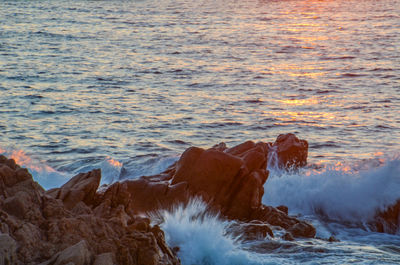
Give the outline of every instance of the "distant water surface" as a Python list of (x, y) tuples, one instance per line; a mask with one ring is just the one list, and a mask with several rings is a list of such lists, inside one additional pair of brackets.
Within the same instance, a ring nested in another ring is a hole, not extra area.
[[(327, 238), (333, 234), (344, 243), (313, 240), (290, 244), (272, 241), (254, 242), (237, 250), (237, 244), (224, 236), (224, 224), (213, 218), (197, 224), (184, 219), (185, 214), (171, 215), (164, 225), (169, 242), (181, 243), (181, 257), (185, 264), (266, 264), (270, 262), (293, 264), (303, 263), (394, 264), (400, 262), (399, 237), (373, 233), (333, 223), (325, 223), (315, 216), (313, 210), (320, 209), (333, 218), (364, 217), (378, 208), (393, 202), (399, 189), (400, 93), (400, 0), (310, 0), (254, 1), (212, 0), (198, 1), (180, 0), (106, 1), (62, 0), (40, 1), (4, 1), (0, 1), (0, 152), (15, 158), (17, 162), (28, 167), (40, 183), (47, 188), (62, 185), (71, 175), (97, 167), (102, 167), (103, 183), (159, 172), (174, 161), (189, 146), (209, 147), (222, 141), (231, 146), (247, 140), (273, 141), (281, 133), (293, 132), (310, 143), (309, 161), (318, 172), (311, 171), (300, 176), (271, 176), (266, 185), (265, 204), (285, 204), (315, 224), (318, 236)], [(358, 168), (379, 167), (367, 173), (358, 173)], [(201, 211), (202, 207), (194, 205), (189, 211)], [(204, 247), (203, 252), (190, 252), (200, 246)], [(205, 251), (217, 241), (218, 247)], [(187, 231), (192, 231), (194, 236), (186, 238)]]
[(333, 160), (370, 158), (376, 152), (389, 153), (398, 149), (400, 140), (400, 1), (128, 1), (1, 1), (0, 8), (0, 114), (1, 147), (14, 147), (49, 161), (53, 167), (70, 164), (72, 160), (110, 156), (121, 160), (143, 156), (157, 156), (168, 153), (178, 154), (191, 145), (209, 147), (223, 140), (231, 145), (250, 139), (273, 141), (279, 133), (294, 132), (310, 142), (310, 160)]

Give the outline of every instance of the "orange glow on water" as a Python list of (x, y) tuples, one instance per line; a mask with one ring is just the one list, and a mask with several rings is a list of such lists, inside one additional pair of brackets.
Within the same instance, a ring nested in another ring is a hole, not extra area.
[(297, 106), (308, 105), (315, 105), (319, 103), (319, 100), (315, 98), (311, 98), (307, 99), (292, 99), (282, 100), (278, 100), (278, 102), (284, 104)]
[[(20, 150), (15, 150), (8, 154), (7, 153), (8, 158), (14, 159), (16, 163), (22, 167), (26, 167), (32, 170), (39, 172), (41, 172), (45, 170), (49, 172), (54, 172), (56, 171), (52, 168), (44, 165), (44, 166), (39, 164), (39, 165), (34, 162), (31, 157), (27, 155), (24, 151)], [(8, 151), (7, 150), (0, 148), (0, 153), (5, 153)]]
[(123, 164), (122, 163), (118, 161), (113, 159), (114, 158), (108, 157), (107, 156), (106, 161), (111, 165), (117, 167), (122, 167)]

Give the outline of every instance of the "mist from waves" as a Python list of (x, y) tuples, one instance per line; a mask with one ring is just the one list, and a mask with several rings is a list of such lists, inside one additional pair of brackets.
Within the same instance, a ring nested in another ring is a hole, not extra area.
[[(286, 241), (280, 238), (284, 233), (279, 228), (273, 227), (275, 238), (268, 237), (250, 241), (243, 241), (240, 237), (234, 237), (230, 232), (230, 226), (235, 222), (226, 220), (215, 213), (210, 212), (206, 204), (199, 199), (194, 199), (185, 205), (177, 205), (173, 210), (156, 212), (152, 217), (153, 222), (160, 225), (164, 232), (168, 245), (175, 250), (183, 265), (223, 265), (227, 264), (244, 265), (289, 264), (336, 264), (350, 263), (355, 264), (364, 264), (368, 262), (372, 264), (394, 264), (400, 262), (400, 250), (399, 246), (400, 240), (399, 236), (379, 233), (372, 233), (359, 228), (350, 227), (337, 223), (323, 223), (316, 218), (308, 220), (317, 228), (317, 237), (313, 239), (296, 239), (296, 241)], [(331, 243), (327, 238), (333, 235), (339, 240)]]
[(400, 158), (399, 154), (385, 155), (378, 153), (376, 157), (351, 163), (347, 161), (322, 164), (314, 164), (302, 169), (285, 171), (278, 169), (275, 154), (270, 155), (269, 164), (270, 175), (264, 186), (265, 193), (262, 200), (264, 204), (273, 206), (284, 205), (288, 206), (291, 213), (307, 215), (314, 215), (334, 221), (356, 223), (362, 224), (372, 219), (377, 211), (381, 211), (394, 204), (400, 197)]

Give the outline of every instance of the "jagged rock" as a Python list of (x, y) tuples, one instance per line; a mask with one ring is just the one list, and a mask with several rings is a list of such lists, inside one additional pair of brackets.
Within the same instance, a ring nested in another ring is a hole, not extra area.
[[(135, 215), (130, 209), (131, 199), (127, 184), (122, 184), (104, 193), (96, 193), (100, 178), (100, 171), (96, 170), (86, 173), (77, 175), (59, 189), (54, 189), (46, 192), (33, 180), (31, 175), (5, 158), (0, 156), (0, 184), (0, 232), (8, 234), (10, 244), (17, 242), (18, 247), (10, 248), (7, 244), (6, 249), (10, 249), (10, 255), (3, 251), (4, 244), (0, 242), (0, 257), (8, 264), (88, 264), (126, 264), (130, 265), (143, 264), (180, 264), (179, 260), (166, 244), (162, 231), (157, 227), (150, 226), (150, 219)], [(113, 260), (110, 263), (110, 254)]]
[(94, 265), (112, 265), (116, 264), (115, 262), (115, 258), (113, 254), (114, 253), (109, 252), (107, 253), (103, 253), (96, 256), (94, 261), (93, 264)]
[(276, 149), (283, 165), (300, 166), (305, 164), (307, 153), (307, 144), (293, 135), (279, 136), (275, 144), (247, 142), (228, 149), (223, 143), (208, 149), (192, 147), (186, 150), (178, 161), (161, 174), (116, 183), (97, 192), (101, 178), (100, 170), (78, 174), (60, 188), (50, 190), (46, 192), (35, 182), (26, 170), (22, 169), (11, 160), (0, 156), (0, 230), (7, 233), (18, 242), (19, 247), (16, 251), (16, 264), (23, 264), (44, 262), (66, 264), (74, 261), (63, 257), (84, 257), (75, 262), (91, 264), (96, 260), (107, 259), (96, 255), (104, 253), (112, 253), (116, 264), (180, 264), (174, 253), (165, 242), (164, 234), (158, 226), (151, 226), (149, 219), (141, 217), (139, 214), (172, 207), (179, 202), (187, 202), (192, 197), (200, 197), (209, 204), (210, 209), (217, 211), (224, 217), (242, 222), (242, 230), (248, 237), (269, 235), (273, 236), (270, 225), (282, 227), (295, 237), (314, 237), (315, 229), (309, 224), (287, 215), (287, 209), (283, 208), (278, 209), (263, 205), (261, 201), (264, 191), (263, 186), (268, 177), (266, 166), (271, 147)]
[(400, 225), (400, 200), (397, 201), (397, 202), (390, 206), (385, 209), (385, 210), (377, 212), (373, 220), (369, 222), (369, 225), (371, 229), (378, 232), (382, 232), (386, 233), (395, 234), (399, 231)]
[[(264, 185), (269, 173), (266, 169), (269, 152), (273, 149), (277, 152), (278, 157), (284, 159), (282, 164), (292, 167), (293, 165), (300, 166), (306, 163), (308, 145), (306, 141), (300, 140), (292, 134), (286, 135), (280, 135), (274, 144), (248, 141), (231, 148), (222, 143), (209, 149), (204, 149), (196, 147), (190, 147), (183, 153), (178, 161), (164, 172), (154, 176), (144, 176), (135, 180), (128, 180), (122, 183), (115, 183), (99, 196), (99, 201), (104, 204), (97, 204), (96, 212), (105, 212), (115, 201), (124, 204), (127, 211), (138, 213), (170, 208), (178, 202), (185, 203), (192, 197), (200, 197), (209, 204), (212, 209), (231, 219), (246, 221), (257, 220), (288, 229), (299, 223), (293, 230), (295, 237), (313, 237), (311, 225), (288, 216), (287, 209), (283, 206), (278, 210), (272, 207), (263, 206), (261, 201), (264, 193)], [(298, 231), (302, 227), (304, 232)]]
[(16, 255), (17, 244), (13, 238), (6, 234), (1, 234), (0, 232), (0, 265), (8, 265), (15, 264), (17, 260), (17, 253)]
[(277, 207), (276, 208), (281, 211), (287, 215), (288, 213), (288, 207), (283, 205), (281, 205)]
[(228, 232), (234, 236), (236, 238), (240, 238), (238, 239), (248, 241), (253, 240), (258, 240), (266, 238), (267, 236), (274, 237), (274, 236), (273, 232), (268, 224), (258, 221), (253, 221), (248, 223), (240, 222), (231, 224), (229, 228), (228, 227)]
[(283, 240), (290, 241), (294, 241), (294, 238), (290, 232), (286, 232), (282, 237)]
[(278, 158), (278, 165), (282, 168), (293, 168), (305, 166), (307, 164), (308, 148), (308, 142), (305, 140), (301, 140), (297, 138), (294, 134), (289, 133), (287, 134), (283, 134), (279, 135), (273, 145), (276, 150)]
[(60, 188), (56, 189), (50, 190), (47, 194), (57, 199), (61, 199), (67, 209), (72, 209), (77, 204), (82, 201), (88, 205), (92, 205), (97, 190), (99, 186), (101, 177), (101, 173), (99, 169), (95, 169), (87, 173), (81, 173), (77, 175), (71, 179)]
[(64, 265), (68, 264), (81, 265), (90, 265), (92, 262), (93, 256), (89, 249), (87, 242), (84, 239), (76, 244), (67, 248), (53, 256), (51, 259), (45, 262), (40, 264), (41, 265)]

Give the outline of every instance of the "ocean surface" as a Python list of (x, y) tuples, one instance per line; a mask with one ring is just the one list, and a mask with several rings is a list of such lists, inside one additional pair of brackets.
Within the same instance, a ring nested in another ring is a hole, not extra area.
[[(232, 146), (248, 140), (273, 142), (279, 134), (291, 132), (309, 142), (309, 166), (296, 173), (281, 172), (269, 164), (271, 175), (265, 186), (264, 203), (270, 205), (287, 204), (291, 213), (316, 225), (318, 238), (288, 242), (277, 237), (244, 242), (226, 233), (230, 223), (212, 215), (200, 219), (192, 218), (205, 211), (205, 205), (196, 201), (171, 213), (164, 212), (163, 228), (170, 244), (180, 247), (179, 255), (184, 265), (197, 264), (400, 264), (400, 235), (381, 234), (368, 231), (365, 224), (378, 209), (382, 209), (400, 199), (400, 0), (288, 0), (274, 1), (192, 0), (92, 1), (88, 0), (14, 1), (1, 0), (0, 5), (0, 153), (12, 157), (20, 164), (28, 168), (38, 182), (46, 188), (60, 186), (76, 173), (101, 167), (103, 175), (102, 184), (160, 172), (176, 160), (185, 149), (191, 146), (210, 147), (220, 142)], [(326, 241), (332, 235), (340, 242)]]

